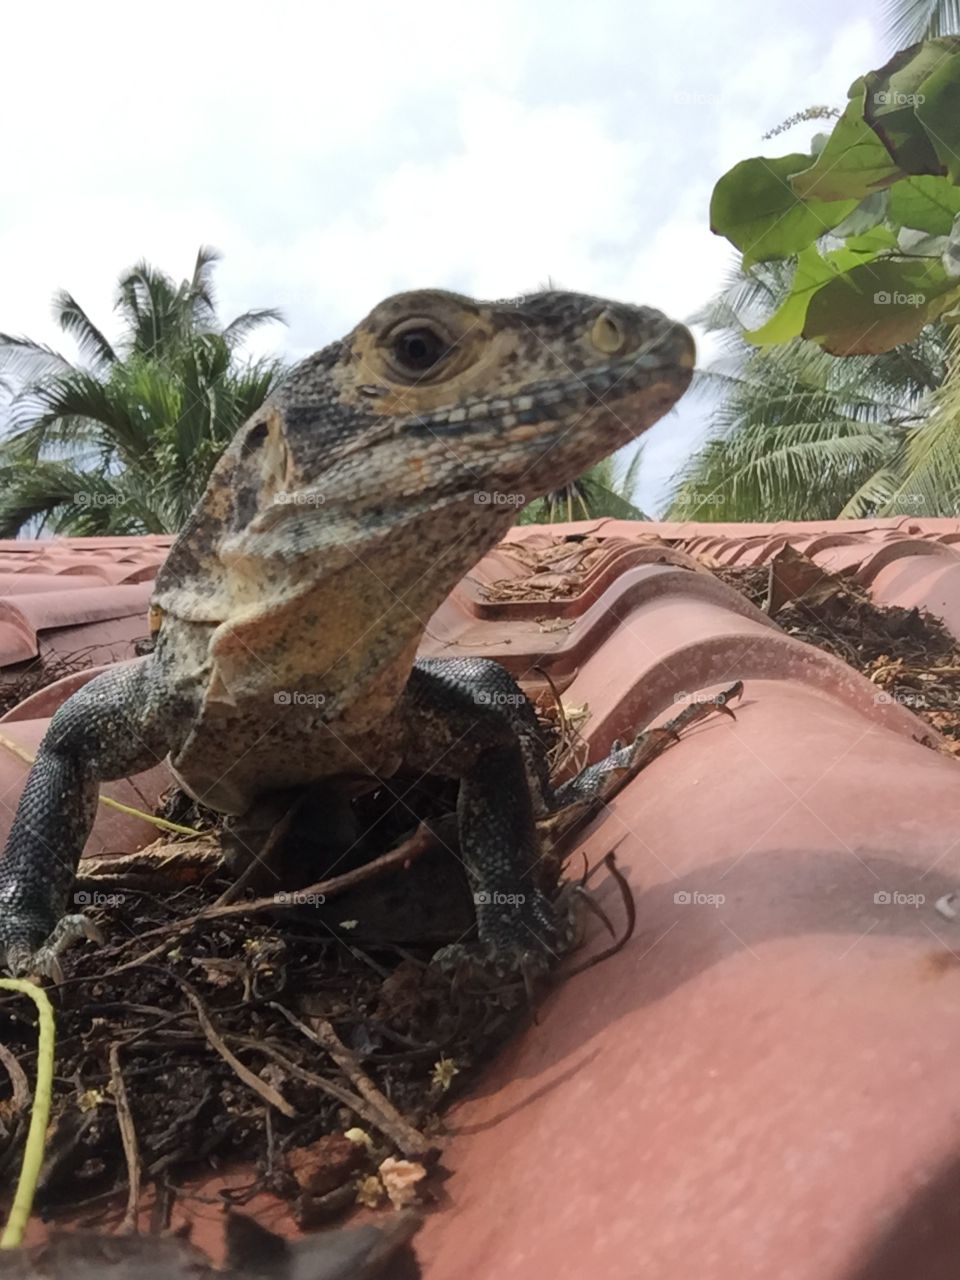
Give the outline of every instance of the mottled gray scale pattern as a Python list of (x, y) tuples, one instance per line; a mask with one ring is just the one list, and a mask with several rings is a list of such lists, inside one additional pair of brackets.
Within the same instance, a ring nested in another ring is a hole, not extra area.
[(12, 968), (51, 971), (56, 960), (46, 940), (70, 906), (72, 879), (93, 818), (99, 783), (145, 769), (166, 754), (183, 783), (200, 801), (240, 818), (285, 788), (322, 781), (332, 797), (361, 778), (387, 779), (399, 769), (418, 769), (459, 779), (459, 843), (476, 895), (480, 946), (500, 965), (552, 954), (561, 939), (557, 921), (536, 886), (536, 817), (593, 795), (619, 760), (612, 757), (552, 794), (534, 713), (506, 671), (486, 660), (414, 661), (429, 618), (464, 574), (502, 537), (524, 504), (572, 479), (649, 427), (680, 397), (692, 376), (693, 344), (686, 330), (653, 310), (568, 292), (548, 291), (509, 303), (484, 303), (436, 289), (389, 297), (346, 337), (301, 362), (229, 445), (157, 578), (153, 603), (162, 625), (152, 656), (91, 681), (57, 713), (38, 751), (0, 867), (0, 959)]

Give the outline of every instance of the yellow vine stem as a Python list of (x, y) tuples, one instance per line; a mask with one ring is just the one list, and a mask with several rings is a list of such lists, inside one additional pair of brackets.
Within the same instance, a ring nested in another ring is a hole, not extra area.
[(54, 1064), (55, 1026), (53, 1010), (45, 991), (35, 983), (24, 979), (0, 979), (0, 989), (20, 992), (30, 997), (37, 1007), (39, 1018), (39, 1038), (37, 1062), (37, 1074), (30, 1123), (17, 1188), (7, 1224), (0, 1239), (0, 1249), (11, 1249), (20, 1246), (28, 1222), (43, 1159), (46, 1132), (50, 1113)]
[[(99, 795), (99, 802), (118, 811), (138, 818), (162, 830), (194, 837), (199, 837), (202, 833), (188, 826), (177, 824), (122, 803), (106, 796)], [(0, 733), (0, 745), (27, 764), (32, 765), (35, 758), (17, 743)]]

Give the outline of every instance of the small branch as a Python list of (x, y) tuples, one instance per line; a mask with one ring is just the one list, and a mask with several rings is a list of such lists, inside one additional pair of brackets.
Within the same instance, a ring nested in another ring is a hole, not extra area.
[(297, 1113), (278, 1091), (261, 1079), (246, 1067), (230, 1050), (214, 1026), (198, 993), (184, 979), (171, 971), (171, 975), (181, 988), (194, 1008), (201, 1027), (210, 1045), (234, 1071), (236, 1075), (266, 1103), (275, 1107), (288, 1118), (295, 1118)]
[[(395, 849), (367, 863), (341, 875), (306, 886), (296, 893), (306, 896), (330, 898), (406, 865), (432, 850), (445, 847), (443, 839), (424, 822), (411, 837)], [(213, 906), (185, 919), (161, 925), (140, 935), (141, 940), (177, 933), (186, 932), (200, 924), (219, 919), (252, 915), (267, 911), (276, 911), (280, 905), (275, 895), (242, 902)]]
[(141, 1164), (137, 1134), (130, 1107), (119, 1056), (120, 1044), (115, 1042), (110, 1046), (109, 1057), (112, 1089), (128, 1174), (128, 1195), (126, 1212), (120, 1228), (120, 1234), (136, 1234), (138, 1230)]
[[(247, 1036), (231, 1036), (231, 1041), (262, 1053), (276, 1063), (287, 1073), (300, 1079), (327, 1094), (355, 1113), (371, 1128), (380, 1132), (403, 1151), (408, 1135), (398, 1130), (382, 1112), (358, 1094), (334, 1081), (302, 1067), (271, 1045)], [(419, 1151), (413, 1153), (425, 1156), (433, 1150), (416, 1130), (409, 1130), (419, 1138)]]
[(0, 988), (25, 994), (32, 999), (37, 1009), (39, 1029), (37, 1057), (37, 1074), (30, 1122), (16, 1189), (6, 1226), (0, 1238), (0, 1249), (13, 1249), (21, 1244), (31, 1211), (43, 1160), (52, 1096), (56, 1031), (53, 1008), (45, 991), (35, 983), (26, 979), (0, 978)]
[(311, 1027), (299, 1020), (283, 1006), (271, 1001), (271, 1007), (279, 1012), (307, 1038), (326, 1051), (338, 1067), (343, 1071), (359, 1093), (381, 1118), (378, 1125), (405, 1155), (424, 1157), (434, 1149), (421, 1133), (410, 1125), (396, 1108), (359, 1066), (355, 1056), (339, 1038), (330, 1023), (322, 1019), (316, 1021), (315, 1027)]

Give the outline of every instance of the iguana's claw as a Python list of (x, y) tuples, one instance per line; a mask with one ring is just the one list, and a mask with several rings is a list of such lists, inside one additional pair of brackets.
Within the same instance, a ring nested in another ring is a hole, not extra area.
[(28, 924), (4, 921), (3, 932), (13, 936), (14, 940), (6, 944), (0, 952), (3, 967), (15, 975), (24, 975), (49, 977), (56, 983), (62, 982), (63, 974), (59, 959), (60, 954), (82, 938), (101, 944), (104, 938), (97, 926), (85, 915), (77, 913), (63, 916), (41, 944), (33, 947), (26, 939), (37, 936), (37, 930)]

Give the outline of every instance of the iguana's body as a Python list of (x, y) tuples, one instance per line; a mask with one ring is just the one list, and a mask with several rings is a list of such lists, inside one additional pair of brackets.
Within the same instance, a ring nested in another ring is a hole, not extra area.
[[(549, 948), (554, 921), (526, 875), (536, 858), (531, 787), (541, 771), (523, 731), (524, 713), (509, 710), (517, 688), (496, 663), (413, 661), (427, 621), (454, 585), (507, 530), (522, 503), (563, 484), (652, 425), (683, 392), (691, 376), (694, 346), (686, 330), (652, 311), (573, 294), (540, 293), (514, 306), (478, 303), (449, 293), (425, 291), (387, 299), (351, 334), (294, 368), (274, 397), (242, 428), (213, 472), (207, 491), (158, 575), (153, 604), (161, 623), (154, 654), (91, 680), (58, 711), (39, 750), (0, 867), (0, 954), (11, 967), (52, 967), (49, 948), (34, 956), (67, 908), (76, 865), (90, 829), (100, 781), (136, 774), (168, 755), (183, 784), (205, 804), (236, 815), (276, 789), (324, 779), (388, 778), (401, 767), (459, 777), (461, 850), (477, 892), (481, 940), (512, 953)], [(497, 895), (526, 901), (498, 906)]]

